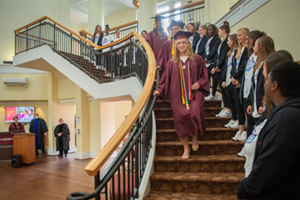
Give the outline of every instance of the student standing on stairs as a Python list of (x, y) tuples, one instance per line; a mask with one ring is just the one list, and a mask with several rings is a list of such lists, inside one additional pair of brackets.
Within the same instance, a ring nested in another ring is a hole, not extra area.
[(239, 130), (236, 134), (232, 139), (233, 141), (237, 141), (240, 137), (245, 135), (246, 138), (245, 123), (245, 114), (240, 94), (240, 88), (242, 81), (244, 77), (244, 73), (246, 65), (248, 58), (248, 49), (246, 44), (247, 36), (248, 32), (249, 34), (249, 29), (247, 28), (242, 28), (237, 31), (237, 38), (239, 45), (237, 51), (234, 67), (233, 66), (231, 72), (232, 76), (231, 80), (234, 87), (234, 94), (236, 106), (238, 114)]
[(204, 118), (204, 96), (209, 95), (209, 85), (206, 68), (203, 59), (198, 54), (193, 54), (192, 47), (188, 39), (191, 35), (191, 33), (180, 31), (175, 34), (175, 46), (176, 48), (174, 56), (169, 60), (159, 83), (158, 88), (152, 95), (160, 95), (164, 101), (169, 96), (170, 101), (174, 117), (174, 121), (176, 132), (184, 147), (184, 152), (182, 156), (183, 159), (188, 159), (190, 155), (190, 150), (188, 137), (192, 135), (192, 147), (193, 151), (197, 151), (199, 147), (197, 136), (199, 131), (202, 135), (205, 129)]
[(255, 152), (253, 168), (249, 176), (241, 181), (237, 187), (237, 195), (239, 199), (257, 199), (255, 200), (266, 199), (278, 200), (287, 199), (298, 199), (299, 194), (300, 176), (300, 125), (299, 121), (300, 109), (300, 65), (294, 62), (288, 61), (276, 64), (268, 75), (264, 86), (266, 98), (270, 100), (276, 107), (270, 113), (265, 124), (258, 137)]
[(218, 50), (216, 56), (216, 66), (212, 68), (211, 73), (212, 74), (214, 74), (212, 95), (215, 96), (217, 89), (218, 84), (220, 89), (221, 89), (222, 97), (224, 108), (219, 112), (218, 117), (228, 117), (232, 116), (228, 109), (228, 104), (227, 97), (225, 89), (225, 87), (222, 87), (222, 82), (225, 81), (226, 75), (226, 69), (227, 63), (225, 62), (226, 60), (228, 50), (229, 52), (229, 47), (227, 43), (228, 41), (228, 35), (230, 31), (229, 23), (225, 21), (223, 25), (219, 27), (219, 31), (218, 33), (219, 37), (222, 41), (218, 48)]

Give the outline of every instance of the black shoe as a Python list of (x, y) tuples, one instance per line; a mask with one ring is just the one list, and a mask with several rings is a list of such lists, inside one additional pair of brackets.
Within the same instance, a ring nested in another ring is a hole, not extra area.
[(65, 154), (65, 157), (67, 157), (67, 154)]
[(64, 156), (59, 154), (58, 157), (62, 157)]

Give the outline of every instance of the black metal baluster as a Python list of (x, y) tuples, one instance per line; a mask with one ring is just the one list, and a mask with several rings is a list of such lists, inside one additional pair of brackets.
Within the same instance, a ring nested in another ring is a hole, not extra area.
[[(95, 191), (97, 188), (100, 184), (100, 172), (98, 171), (96, 176), (94, 177), (95, 187)], [(96, 200), (100, 200), (100, 191), (99, 194), (96, 194), (95, 199)]]

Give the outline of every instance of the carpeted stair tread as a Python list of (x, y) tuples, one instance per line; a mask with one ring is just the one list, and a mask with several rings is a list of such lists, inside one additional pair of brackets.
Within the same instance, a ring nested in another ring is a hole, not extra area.
[[(221, 117), (223, 118), (217, 117), (205, 117), (206, 120), (212, 120), (216, 119), (223, 120), (221, 119), (225, 120), (229, 120), (232, 118), (230, 117)], [(156, 118), (156, 121), (174, 121), (174, 118)]]
[(191, 155), (189, 159), (183, 160), (181, 156), (157, 156), (154, 160), (154, 162), (169, 162), (167, 163), (179, 162), (184, 163), (199, 162), (243, 162), (246, 160), (243, 158), (239, 157), (236, 155), (195, 155)]
[(185, 182), (199, 182), (220, 183), (239, 183), (245, 176), (246, 175), (242, 172), (228, 172), (224, 173), (220, 172), (200, 172), (196, 173), (178, 172), (154, 172), (152, 176), (150, 178), (151, 181), (164, 181)]
[[(205, 129), (205, 133), (207, 134), (212, 131), (217, 131), (222, 132), (230, 130), (231, 132), (231, 130), (233, 131), (237, 131), (240, 129), (236, 128), (226, 128), (221, 127), (215, 128), (209, 127)], [(174, 133), (177, 131), (174, 129), (159, 129), (155, 131), (157, 132), (155, 133), (161, 133), (159, 134), (166, 133)]]
[(215, 195), (209, 194), (191, 193), (176, 193), (157, 191), (153, 191), (147, 195), (144, 199), (145, 200), (235, 200), (237, 199), (236, 195)]
[[(201, 146), (206, 146), (223, 145), (239, 145), (244, 144), (244, 142), (240, 142), (229, 140), (214, 140), (210, 141), (206, 140), (208, 141), (198, 141), (198, 142), (200, 146), (199, 148), (201, 148)], [(182, 143), (179, 141), (167, 141), (163, 142), (158, 142), (157, 141), (156, 146), (178, 146), (182, 147)], [(191, 145), (192, 143), (190, 140), (189, 144)]]

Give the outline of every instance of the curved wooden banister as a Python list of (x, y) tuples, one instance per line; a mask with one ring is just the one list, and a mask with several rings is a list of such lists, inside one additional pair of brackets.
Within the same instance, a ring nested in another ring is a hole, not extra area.
[(195, 6), (202, 4), (204, 4), (205, 1), (203, 0), (201, 1), (200, 1), (193, 3), (183, 6), (176, 8), (163, 12), (162, 12), (158, 14), (156, 14), (157, 16), (167, 14), (171, 12), (174, 12), (180, 10), (189, 8)]
[(153, 52), (149, 45), (135, 30), (132, 34), (139, 40), (145, 49), (147, 53), (148, 57), (148, 72), (146, 80), (142, 91), (138, 99), (133, 107), (131, 111), (125, 119), (124, 121), (111, 138), (106, 144), (90, 162), (85, 168), (86, 172), (91, 176), (95, 176), (100, 169), (105, 163), (123, 140), (130, 130), (138, 118), (147, 101), (148, 98), (151, 93), (155, 75), (155, 60)]
[(137, 24), (138, 22), (138, 20), (134, 21), (133, 21), (122, 25), (111, 28), (110, 31), (112, 31), (118, 29), (123, 28), (127, 26), (134, 25), (132, 24)]
[(38, 23), (39, 22), (47, 19), (48, 20), (52, 22), (61, 28), (62, 28), (68, 32), (82, 40), (95, 48), (99, 50), (116, 45), (117, 44), (123, 42), (128, 39), (132, 36), (132, 33), (126, 36), (121, 39), (107, 45), (101, 46), (99, 46), (95, 44), (89, 40), (79, 35), (79, 34), (64, 26), (52, 19), (46, 16), (45, 16), (41, 18), (16, 30), (13, 32), (18, 33), (22, 30), (33, 25)]
[(84, 30), (79, 31), (80, 34), (89, 35), (91, 37), (92, 37), (94, 36), (90, 33)]

